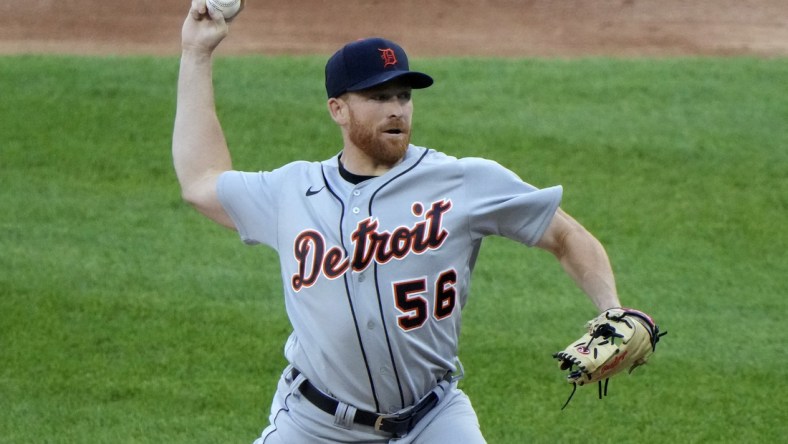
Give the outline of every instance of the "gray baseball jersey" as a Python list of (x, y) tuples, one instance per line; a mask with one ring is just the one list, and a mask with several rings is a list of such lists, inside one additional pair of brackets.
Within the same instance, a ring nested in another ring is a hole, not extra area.
[(384, 175), (354, 185), (340, 177), (338, 155), (323, 162), (295, 162), (271, 172), (250, 173), (231, 171), (220, 176), (218, 196), (246, 244), (266, 244), (279, 253), (287, 312), (294, 330), (285, 347), (285, 357), (319, 389), (360, 409), (389, 413), (408, 407), (428, 392), (449, 372), (455, 372), (462, 310), (469, 292), (471, 274), (483, 237), (497, 234), (531, 246), (538, 241), (554, 215), (563, 193), (560, 186), (538, 189), (526, 183), (509, 170), (492, 161), (475, 158), (458, 159), (430, 149), (410, 145), (403, 161)]

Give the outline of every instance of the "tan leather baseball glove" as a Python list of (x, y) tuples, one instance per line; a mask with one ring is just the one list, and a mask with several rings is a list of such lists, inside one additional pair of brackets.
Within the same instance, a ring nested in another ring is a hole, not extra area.
[(602, 381), (604, 381), (604, 395), (607, 391), (607, 382), (609, 378), (624, 370), (631, 372), (637, 367), (646, 363), (649, 357), (655, 350), (657, 342), (666, 332), (661, 333), (651, 317), (638, 310), (623, 308), (616, 308), (607, 310), (587, 323), (587, 333), (560, 352), (552, 354), (559, 362), (560, 370), (568, 370), (567, 381), (575, 386), (564, 407), (569, 403), (577, 387), (599, 381), (599, 397), (603, 397), (603, 388)]

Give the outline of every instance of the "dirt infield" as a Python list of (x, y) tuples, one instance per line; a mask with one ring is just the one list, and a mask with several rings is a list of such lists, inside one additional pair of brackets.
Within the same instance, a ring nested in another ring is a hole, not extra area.
[[(395, 1), (373, 0), (248, 0), (247, 7), (231, 29), (231, 35), (221, 48), (221, 54), (329, 54), (343, 43), (365, 36), (378, 35), (397, 40), (416, 56), (469, 55), (570, 57), (587, 55), (630, 56), (725, 55), (788, 56), (788, 0), (405, 0)], [(189, 5), (189, 0), (28, 0), (14, 2), (0, 2), (0, 53), (147, 54), (167, 55), (179, 53), (179, 28)]]

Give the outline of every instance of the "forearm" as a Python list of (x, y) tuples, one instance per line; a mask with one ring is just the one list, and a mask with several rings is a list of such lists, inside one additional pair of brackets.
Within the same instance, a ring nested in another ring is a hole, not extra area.
[(581, 227), (576, 227), (567, 233), (563, 241), (562, 253), (559, 257), (559, 261), (566, 272), (591, 300), (600, 311), (621, 305), (618, 298), (614, 276), (610, 262), (604, 248), (596, 238)]
[(212, 79), (212, 60), (209, 52), (185, 48), (182, 55), (178, 84), (177, 105), (172, 145), (174, 166), (185, 198), (189, 199), (189, 195), (195, 193), (205, 179), (232, 168), (230, 155), (215, 109)]

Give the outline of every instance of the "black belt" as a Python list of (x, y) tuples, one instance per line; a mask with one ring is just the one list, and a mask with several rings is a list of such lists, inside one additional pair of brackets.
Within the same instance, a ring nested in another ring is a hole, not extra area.
[[(439, 401), (438, 395), (434, 392), (430, 393), (405, 413), (389, 415), (357, 410), (354, 419), (354, 423), (372, 427), (376, 430), (386, 432), (398, 437), (402, 437), (412, 430), (415, 426)], [(313, 385), (306, 378), (298, 389), (304, 397), (317, 407), (327, 413), (334, 415), (339, 405), (339, 401), (323, 393)], [(293, 368), (292, 375), (294, 379), (300, 374), (299, 370)]]

